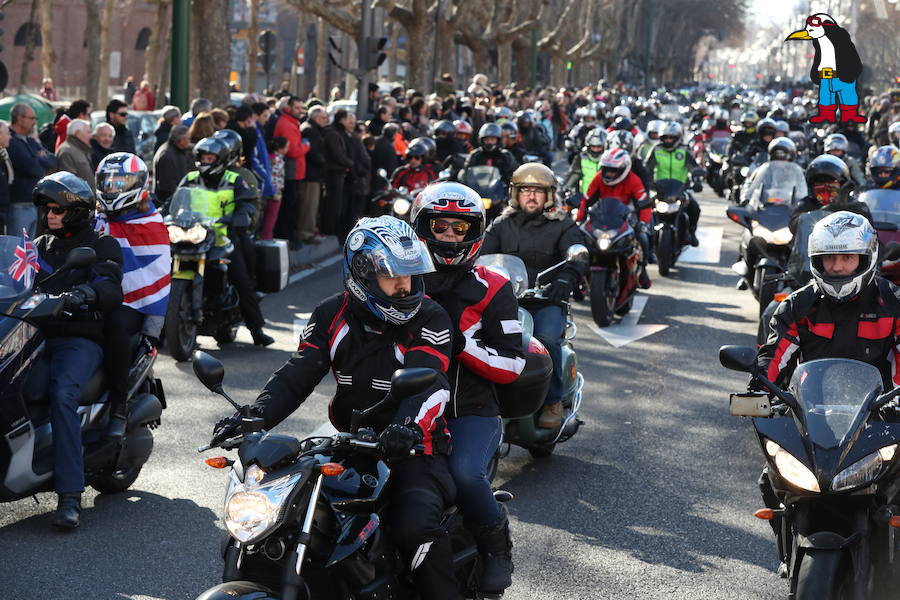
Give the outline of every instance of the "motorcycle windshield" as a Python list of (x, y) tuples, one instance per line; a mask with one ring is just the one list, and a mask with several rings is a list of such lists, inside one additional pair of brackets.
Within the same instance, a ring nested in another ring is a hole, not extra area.
[(513, 291), (517, 298), (522, 296), (528, 287), (528, 275), (524, 262), (516, 256), (504, 254), (490, 254), (481, 256), (477, 259), (476, 264), (491, 268), (500, 271), (507, 276), (511, 283)]
[(37, 264), (38, 257), (37, 252), (30, 240), (25, 243), (21, 236), (13, 236), (1, 235), (0, 240), (0, 302), (15, 299), (29, 293), (36, 273), (38, 269)]
[(462, 183), (472, 188), (480, 193), (484, 193), (500, 183), (501, 178), (499, 168), (492, 166), (474, 166), (466, 169)]
[(866, 417), (870, 401), (882, 391), (882, 379), (878, 369), (871, 365), (850, 359), (821, 359), (799, 364), (791, 379), (790, 389), (803, 412), (802, 416), (810, 441), (815, 445), (825, 449), (834, 448), (859, 427)]
[(657, 195), (658, 198), (670, 202), (679, 198), (686, 188), (686, 184), (684, 182), (674, 179), (663, 179), (655, 182), (654, 184)]
[[(860, 200), (866, 203), (877, 226), (882, 223), (896, 226), (900, 225), (900, 190), (876, 189), (867, 191), (860, 195)], [(883, 229), (887, 227), (877, 227)]]
[[(196, 222), (212, 222), (216, 217), (221, 216), (222, 210), (214, 194), (209, 194), (206, 190), (199, 188), (178, 188), (172, 198), (169, 209), (169, 214), (175, 223), (183, 224), (187, 226)], [(210, 206), (214, 202), (217, 206)]]
[(715, 153), (720, 155), (724, 155), (731, 140), (731, 136), (722, 136), (720, 137), (713, 137), (710, 144), (711, 151)]
[(631, 209), (616, 198), (608, 198), (599, 199), (590, 209), (589, 214), (592, 226), (597, 229), (619, 231), (626, 220)]
[(806, 183), (803, 170), (795, 163), (784, 161), (770, 161), (761, 167), (761, 171), (757, 173), (753, 181), (754, 189), (750, 199), (750, 207), (758, 210), (768, 205), (782, 205), (789, 206), (808, 195)]
[(812, 278), (810, 261), (808, 255), (808, 240), (814, 226), (818, 221), (830, 214), (821, 209), (801, 214), (798, 220), (792, 247), (787, 266), (788, 274), (801, 285), (808, 283)]

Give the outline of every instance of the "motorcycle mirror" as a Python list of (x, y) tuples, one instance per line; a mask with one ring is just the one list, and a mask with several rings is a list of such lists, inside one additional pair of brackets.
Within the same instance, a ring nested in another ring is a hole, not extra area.
[(881, 258), (882, 261), (888, 261), (888, 262), (900, 260), (900, 243), (893, 241), (884, 246), (883, 251)]
[(391, 396), (398, 400), (413, 396), (426, 390), (433, 385), (437, 378), (437, 371), (429, 368), (408, 368), (395, 371), (391, 380)]
[(873, 400), (869, 407), (870, 411), (875, 412), (879, 410), (895, 398), (900, 395), (900, 386), (884, 394)]
[(407, 187), (406, 186), (402, 186), (397, 190), (403, 195), (407, 195), (409, 191)]
[(573, 244), (567, 249), (566, 256), (566, 262), (583, 263), (588, 264), (590, 255), (588, 249), (583, 244)]
[(719, 355), (719, 359), (722, 366), (728, 369), (743, 372), (752, 373), (755, 369), (757, 351), (751, 347), (731, 345), (725, 345), (720, 348)]
[(581, 196), (577, 194), (571, 194), (566, 197), (565, 203), (572, 209), (578, 209), (580, 206)]
[(220, 361), (203, 351), (198, 350), (193, 353), (193, 363), (192, 365), (195, 376), (211, 391), (218, 393), (222, 388), (222, 383), (224, 379), (224, 366)]

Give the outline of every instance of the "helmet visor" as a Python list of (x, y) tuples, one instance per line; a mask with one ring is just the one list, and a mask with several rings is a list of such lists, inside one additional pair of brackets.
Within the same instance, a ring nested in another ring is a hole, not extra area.
[(97, 174), (97, 187), (100, 192), (104, 194), (119, 194), (142, 187), (146, 178), (146, 174), (101, 173)]
[(387, 278), (420, 275), (436, 271), (428, 249), (420, 239), (410, 239), (406, 238), (399, 242), (392, 244), (390, 248), (385, 247), (377, 248), (368, 255), (374, 270), (374, 275)]

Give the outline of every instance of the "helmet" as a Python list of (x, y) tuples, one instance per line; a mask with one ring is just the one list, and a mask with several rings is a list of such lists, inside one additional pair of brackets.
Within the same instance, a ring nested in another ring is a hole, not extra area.
[[(421, 275), (435, 271), (428, 250), (409, 224), (390, 216), (382, 216), (374, 218), (361, 218), (349, 233), (343, 251), (343, 270), (344, 284), (353, 302), (379, 320), (390, 324), (403, 325), (417, 314), (424, 296), (424, 284)], [(400, 298), (389, 296), (383, 292), (378, 283), (378, 276), (385, 277), (411, 276), (411, 288), (407, 296)]]
[(60, 171), (41, 178), (32, 190), (33, 203), (38, 207), (44, 207), (51, 202), (68, 209), (62, 220), (62, 229), (50, 230), (48, 225), (47, 210), (42, 211), (40, 219), (43, 226), (53, 235), (70, 234), (89, 226), (94, 213), (95, 203), (94, 193), (86, 182), (74, 174), (64, 171)]
[(239, 162), (242, 154), (242, 139), (239, 133), (231, 129), (223, 129), (214, 133), (213, 137), (222, 140), (229, 149), (229, 157), (225, 168), (231, 168)]
[(533, 118), (530, 112), (526, 111), (519, 111), (516, 116), (516, 123), (520, 130), (524, 128), (524, 129), (528, 129), (532, 126), (533, 122)]
[(607, 140), (607, 149), (620, 148), (629, 153), (632, 151), (633, 147), (634, 137), (630, 131), (622, 130), (617, 130), (610, 133)]
[[(229, 162), (231, 153), (229, 148), (223, 140), (214, 136), (201, 139), (194, 147), (193, 150), (196, 166), (204, 183), (210, 187), (214, 187), (218, 186), (220, 180)], [(201, 155), (212, 155), (216, 158), (210, 163), (204, 164), (201, 161)]]
[[(848, 211), (839, 211), (824, 218), (815, 224), (809, 238), (808, 251), (811, 261), (811, 271), (818, 290), (831, 300), (837, 302), (845, 302), (853, 299), (867, 286), (873, 281), (877, 259), (878, 238), (875, 231), (865, 217)], [(829, 275), (824, 268), (822, 257), (836, 254), (852, 254), (859, 255), (859, 264), (855, 271), (848, 275)]]
[[(662, 120), (654, 119), (647, 124), (647, 128), (646, 133), (648, 138), (652, 140), (658, 139), (660, 133), (665, 123)], [(652, 137), (652, 135), (656, 135), (656, 138)]]
[[(499, 144), (502, 131), (499, 125), (495, 123), (486, 123), (479, 129), (478, 139), (482, 149), (488, 152), (494, 152), (499, 148)], [(484, 138), (492, 137), (497, 138), (495, 142), (489, 144), (484, 142)]]
[(758, 122), (759, 118), (756, 112), (751, 111), (747, 111), (741, 115), (740, 120), (744, 128), (747, 133), (754, 133)]
[[(477, 258), (483, 242), (486, 225), (486, 216), (483, 202), (478, 193), (463, 184), (452, 182), (436, 182), (427, 186), (416, 196), (410, 216), (412, 224), (417, 234), (427, 245), (434, 263), (438, 269), (453, 267), (471, 267)], [(431, 226), (431, 220), (442, 216), (461, 219), (469, 223), (469, 228), (462, 242), (450, 242), (437, 240)]]
[[(675, 148), (681, 140), (682, 136), (682, 130), (681, 125), (674, 121), (670, 121), (665, 123), (663, 127), (660, 131), (660, 137), (661, 143), (664, 148)], [(675, 139), (668, 141), (664, 140), (665, 137), (671, 137)]]
[(555, 194), (557, 185), (557, 181), (551, 169), (540, 163), (527, 163), (518, 167), (514, 172), (510, 184), (509, 205), (516, 209), (520, 209), (518, 198), (518, 187), (542, 187), (548, 192), (543, 209), (548, 210), (554, 208), (556, 204)]
[(99, 164), (96, 171), (96, 179), (97, 195), (104, 212), (110, 213), (120, 211), (137, 204), (147, 196), (149, 176), (148, 169), (143, 160), (134, 154), (123, 152), (117, 152), (106, 156)]
[(436, 142), (430, 137), (424, 136), (426, 137), (415, 138), (411, 143), (419, 141), (426, 146), (425, 162), (433, 162), (435, 159), (437, 148)]
[(612, 125), (613, 129), (618, 130), (631, 131), (633, 128), (633, 122), (629, 117), (619, 116), (614, 120)]
[(622, 116), (626, 117), (630, 119), (631, 117), (631, 112), (628, 106), (620, 105), (613, 108), (612, 115), (614, 117), (618, 117)]
[(511, 136), (515, 139), (518, 134), (518, 129), (516, 125), (513, 121), (507, 120), (500, 124), (501, 131), (502, 135)]
[(436, 137), (445, 136), (452, 136), (456, 130), (452, 122), (448, 120), (444, 119), (437, 122), (434, 126), (434, 133)]
[(430, 150), (429, 146), (425, 139), (420, 137), (412, 140), (408, 146), (406, 155), (407, 159), (416, 157), (420, 158), (424, 161), (426, 160)]
[(847, 153), (849, 147), (849, 143), (847, 139), (843, 134), (837, 133), (832, 133), (825, 138), (824, 145), (824, 152), (829, 154), (834, 150), (838, 150), (842, 152), (841, 156)]
[(786, 135), (790, 132), (790, 127), (787, 121), (781, 120), (777, 120), (775, 123), (776, 131)]
[[(584, 145), (585, 150), (592, 158), (596, 159), (600, 157), (606, 144), (607, 138), (606, 131), (599, 127), (593, 129), (586, 135)], [(595, 152), (590, 148), (599, 146), (600, 150)]]
[(471, 125), (467, 122), (463, 120), (457, 120), (453, 122), (456, 133), (464, 135), (469, 137), (473, 134), (473, 129)]
[(584, 107), (584, 111), (583, 118), (592, 121), (596, 120), (598, 116), (598, 112), (595, 108), (588, 106), (590, 107)]
[(805, 109), (801, 106), (797, 106), (792, 109), (788, 115), (789, 122), (797, 122), (797, 123), (805, 121), (807, 117), (807, 113)]
[(757, 134), (760, 140), (767, 136), (775, 137), (776, 129), (776, 124), (774, 120), (770, 118), (763, 118), (757, 124)]
[(770, 160), (794, 161), (797, 153), (795, 142), (787, 136), (773, 138), (768, 145), (768, 152)]
[(900, 120), (891, 124), (888, 129), (889, 139), (890, 143), (896, 147), (900, 148)]
[(574, 116), (577, 121), (581, 121), (587, 113), (587, 107), (581, 106), (583, 107), (578, 107), (575, 111)]
[(600, 160), (600, 171), (603, 182), (609, 186), (613, 186), (624, 180), (627, 176), (631, 169), (631, 159), (627, 151), (621, 148), (612, 148), (604, 153)]
[(495, 117), (498, 121), (503, 120), (508, 120), (514, 118), (514, 113), (510, 108), (505, 106), (500, 106), (494, 113)]
[(813, 196), (820, 205), (830, 204), (836, 196), (840, 188), (851, 179), (848, 167), (840, 158), (828, 154), (824, 154), (812, 160), (806, 170), (806, 179), (808, 187)]
[(776, 105), (766, 114), (767, 118), (771, 118), (776, 121), (784, 118), (784, 109), (781, 105)]
[(886, 145), (878, 148), (871, 157), (869, 164), (869, 173), (876, 187), (888, 189), (900, 185), (900, 149), (890, 145)]

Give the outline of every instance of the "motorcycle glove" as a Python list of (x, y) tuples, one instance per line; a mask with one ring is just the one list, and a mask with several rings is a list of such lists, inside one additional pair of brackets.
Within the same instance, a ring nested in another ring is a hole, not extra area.
[(219, 420), (215, 425), (213, 431), (213, 436), (209, 446), (217, 446), (226, 440), (236, 436), (240, 433), (241, 427), (241, 419), (239, 415), (233, 415)]
[(747, 391), (753, 393), (768, 392), (768, 389), (755, 377), (751, 377), (748, 383), (747, 387)]
[(89, 284), (81, 284), (74, 286), (71, 290), (60, 295), (63, 301), (65, 310), (72, 313), (86, 311), (97, 302), (97, 297), (96, 292)]
[(568, 272), (564, 272), (552, 283), (548, 292), (547, 296), (550, 302), (554, 304), (560, 304), (567, 302), (575, 286), (576, 280), (575, 276)]
[(394, 423), (390, 425), (382, 431), (379, 437), (379, 443), (385, 456), (390, 459), (397, 459), (408, 457), (412, 449), (423, 441), (423, 434), (417, 425), (409, 426)]

